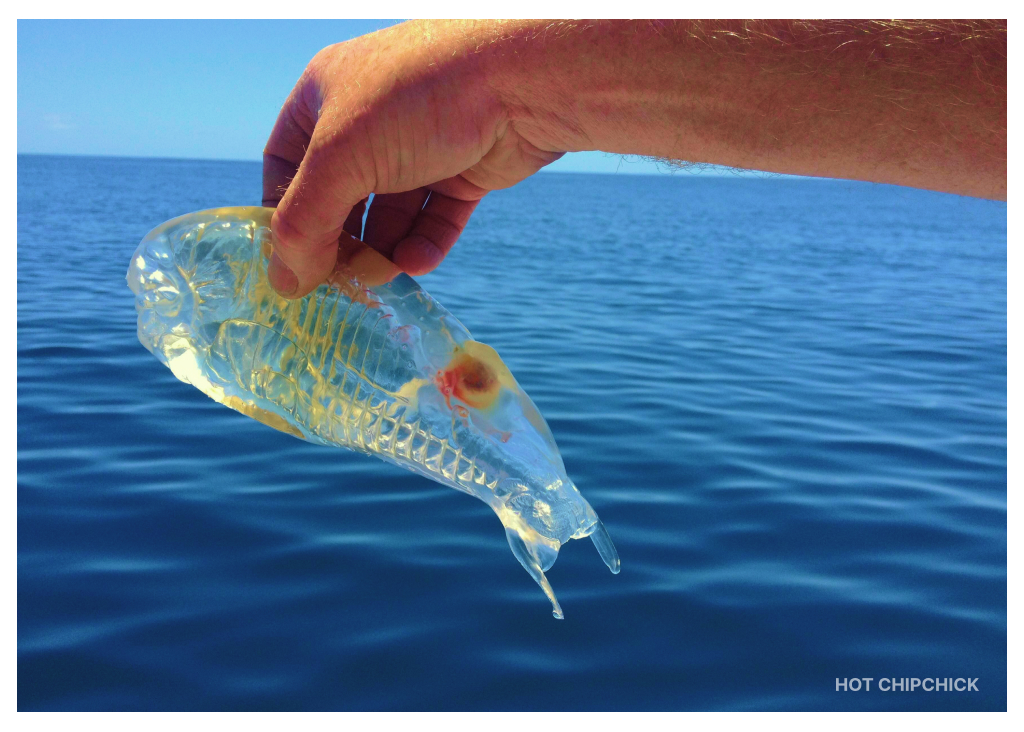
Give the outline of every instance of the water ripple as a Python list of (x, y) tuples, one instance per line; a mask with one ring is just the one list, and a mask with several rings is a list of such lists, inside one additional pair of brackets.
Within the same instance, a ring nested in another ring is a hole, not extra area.
[[(548, 419), (571, 475), (603, 518), (622, 555), (622, 574), (611, 577), (588, 542), (569, 542), (549, 573), (567, 620), (552, 621), (543, 597), (511, 556), (499, 522), (484, 504), (367, 457), (302, 443), (225, 409), (177, 380), (139, 345), (124, 271), (134, 246), (153, 225), (187, 211), (259, 200), (258, 164), (21, 156), (18, 177), (18, 708), (57, 709), (918, 709), (1006, 709), (1006, 205), (933, 193), (834, 181), (544, 175), (485, 198), (448, 262), (422, 283), (481, 339), (497, 348)], [(978, 694), (835, 694), (834, 678), (852, 676), (980, 676)]]

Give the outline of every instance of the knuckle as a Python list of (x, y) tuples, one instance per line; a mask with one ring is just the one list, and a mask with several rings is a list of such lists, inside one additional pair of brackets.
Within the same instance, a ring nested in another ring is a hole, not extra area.
[(271, 227), (276, 244), (286, 252), (300, 252), (309, 248), (311, 239), (302, 231), (302, 223), (286, 208), (278, 207), (272, 218)]
[(324, 47), (314, 55), (307, 67), (315, 69), (319, 71), (328, 65), (337, 55), (344, 45), (344, 42), (338, 42)]
[(293, 264), (304, 262), (319, 262), (323, 259), (331, 257), (335, 251), (338, 237), (343, 229), (342, 222), (335, 227), (332, 222), (311, 219), (307, 216), (300, 215), (284, 201), (283, 206), (278, 206), (271, 220), (271, 226), (275, 248), (282, 253), (282, 258)]
[(463, 227), (458, 223), (436, 211), (429, 211), (426, 210), (419, 212), (424, 224), (428, 225), (431, 229), (445, 235), (457, 235)]

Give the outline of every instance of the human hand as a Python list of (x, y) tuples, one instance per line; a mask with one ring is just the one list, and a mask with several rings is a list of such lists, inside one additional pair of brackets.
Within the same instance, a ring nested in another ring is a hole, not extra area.
[(427, 273), (439, 264), (463, 230), (478, 201), (490, 190), (512, 186), (568, 151), (595, 150), (793, 174), (855, 179), (1006, 199), (1006, 21), (416, 21), (323, 49), (310, 63), (280, 113), (264, 154), (264, 204), (278, 207), (271, 222), (276, 246), (269, 273), (272, 286), (290, 298), (305, 295), (332, 273), (340, 239), (358, 236), (367, 195), (375, 194), (361, 238), (410, 274)]
[(359, 237), (368, 194), (374, 193), (361, 238), (411, 275), (433, 271), (456, 242), (480, 199), (489, 191), (514, 185), (564, 154), (548, 143), (528, 139), (517, 130), (492, 83), (497, 77), (480, 51), (495, 24), (407, 23), (325, 48), (312, 59), (284, 105), (264, 150), (263, 203), (277, 208), (271, 223), (275, 244), (269, 270), (271, 284), (286, 297), (302, 297), (326, 279), (334, 268), (340, 237)]

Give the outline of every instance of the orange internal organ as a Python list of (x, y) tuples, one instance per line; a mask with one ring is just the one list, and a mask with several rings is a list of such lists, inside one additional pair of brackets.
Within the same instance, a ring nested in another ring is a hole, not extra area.
[[(473, 353), (479, 349), (461, 347), (456, 347), (452, 360), (443, 371), (438, 371), (435, 378), (439, 389), (445, 397), (450, 408), (452, 397), (475, 409), (485, 410), (494, 404), (500, 392), (502, 382), (499, 369), (487, 362), (492, 360), (487, 353)], [(505, 366), (497, 359), (500, 368)]]

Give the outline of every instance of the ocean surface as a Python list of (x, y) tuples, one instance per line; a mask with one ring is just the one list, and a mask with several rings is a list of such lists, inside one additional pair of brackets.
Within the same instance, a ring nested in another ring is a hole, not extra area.
[[(174, 378), (136, 339), (134, 305), (123, 276), (139, 239), (163, 220), (206, 207), (259, 203), (260, 165), (253, 163), (27, 156), (18, 159), (18, 703), (20, 710), (1004, 710), (1007, 703), (1006, 204), (864, 183), (779, 178), (543, 174), (485, 199), (445, 265), (419, 281), (481, 340), (495, 346), (551, 424), (569, 474), (601, 515), (621, 554), (622, 574), (611, 576), (588, 541), (568, 543), (549, 575), (567, 619), (553, 620), (547, 600), (511, 554), (498, 519), (483, 503), (369, 457), (301, 442), (221, 406)], [(977, 691), (878, 691), (879, 678), (976, 678)], [(836, 691), (836, 678), (872, 678), (871, 691)]]

